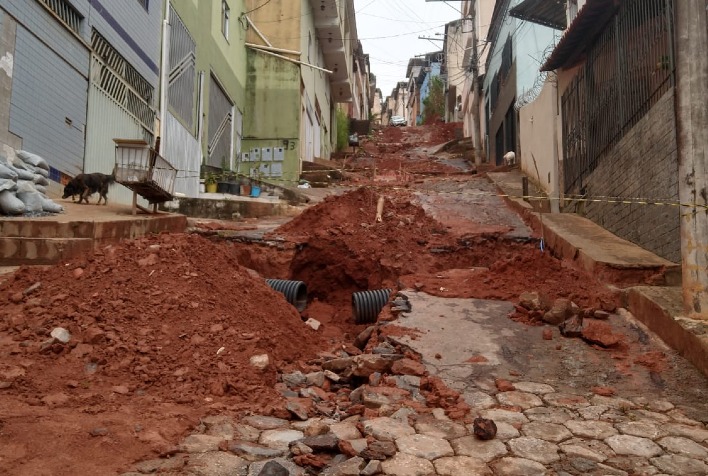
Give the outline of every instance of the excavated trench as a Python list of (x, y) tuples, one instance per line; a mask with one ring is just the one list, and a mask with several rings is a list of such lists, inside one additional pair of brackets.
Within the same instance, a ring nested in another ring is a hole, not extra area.
[[(500, 233), (458, 234), (453, 227), (443, 225), (428, 214), (424, 208), (414, 203), (409, 193), (388, 194), (382, 223), (373, 222), (377, 191), (364, 187), (340, 196), (331, 197), (258, 240), (242, 240), (234, 242), (240, 264), (252, 269), (267, 279), (301, 281), (307, 286), (308, 304), (302, 313), (303, 318), (313, 318), (330, 326), (338, 326), (344, 334), (354, 334), (364, 328), (356, 324), (352, 307), (352, 295), (361, 291), (414, 289), (438, 296), (503, 300), (518, 303), (519, 296), (525, 291), (539, 291), (552, 300), (559, 297), (569, 298), (582, 307), (611, 307), (615, 297), (599, 282), (539, 249), (534, 239), (520, 239)], [(534, 319), (527, 316), (511, 316), (532, 323)]]

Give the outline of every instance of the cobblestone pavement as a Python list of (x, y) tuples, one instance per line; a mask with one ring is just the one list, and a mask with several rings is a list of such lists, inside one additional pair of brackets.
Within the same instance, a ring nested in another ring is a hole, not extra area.
[[(409, 409), (400, 409), (388, 416), (365, 418), (354, 416), (341, 421), (317, 418), (294, 422), (270, 417), (253, 416), (238, 422), (222, 416), (205, 418), (195, 432), (180, 443), (180, 452), (171, 457), (142, 462), (124, 476), (133, 476), (158, 471), (162, 474), (219, 475), (304, 475), (309, 473), (291, 460), (315, 451), (326, 451), (336, 455), (327, 467), (309, 474), (338, 475), (487, 475), (708, 475), (708, 431), (704, 423), (691, 419), (667, 400), (642, 397), (628, 399), (595, 395), (564, 393), (545, 383), (520, 381), (513, 384), (514, 389), (488, 396), (490, 408), (479, 411), (480, 416), (496, 421), (497, 433), (494, 439), (483, 441), (473, 435), (473, 425), (451, 421), (440, 408), (428, 413), (418, 413)], [(415, 387), (415, 379), (408, 378), (405, 387)], [(270, 469), (263, 469), (271, 460)]]
[[(547, 340), (541, 338), (542, 328), (532, 328), (507, 320), (503, 302), (436, 298), (407, 291), (414, 311), (395, 321), (396, 327), (411, 326), (422, 332), (416, 337), (379, 334), (377, 345), (364, 354), (352, 345), (321, 359), (322, 372), (282, 374), (279, 385), (293, 420), (254, 415), (238, 420), (226, 415), (207, 416), (175, 449), (159, 458), (138, 463), (126, 476), (150, 473), (205, 476), (238, 475), (250, 476), (323, 474), (332, 476), (383, 475), (411, 476), (514, 475), (708, 475), (708, 414), (705, 379), (678, 356), (672, 355), (671, 371), (663, 372), (663, 384), (651, 384), (651, 373), (620, 381), (611, 368), (614, 357), (577, 339)], [(454, 316), (457, 307), (462, 321), (447, 320), (445, 326), (459, 337), (453, 341), (442, 329), (422, 325), (419, 315), (427, 315), (430, 322), (443, 308), (448, 305), (447, 316)], [(430, 392), (431, 382), (426, 369), (460, 391), (461, 395)], [(461, 397), (471, 408), (465, 419), (451, 419)], [(485, 358), (457, 366), (454, 360), (472, 351)], [(611, 318), (631, 328), (637, 324), (621, 309)], [(645, 351), (659, 348), (671, 352), (649, 336), (642, 339)], [(369, 328), (367, 336), (355, 343), (362, 348), (366, 338), (386, 327)], [(564, 358), (560, 359), (549, 350), (562, 346)], [(574, 365), (552, 362), (566, 359), (577, 361)], [(413, 351), (423, 362), (411, 359)], [(596, 385), (615, 383), (613, 388)]]

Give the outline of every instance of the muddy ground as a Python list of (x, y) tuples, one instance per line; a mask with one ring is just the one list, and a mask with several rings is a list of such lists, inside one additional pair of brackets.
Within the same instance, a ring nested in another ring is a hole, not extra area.
[[(366, 326), (352, 322), (351, 292), (382, 288), (419, 290), (435, 296), (503, 300), (518, 304), (521, 293), (535, 290), (550, 300), (566, 297), (591, 314), (594, 310), (615, 311), (619, 296), (595, 278), (539, 249), (538, 236), (524, 223), (511, 221), (498, 204), (480, 204), (478, 213), (451, 203), (471, 188), (489, 190), (485, 176), (472, 173), (461, 155), (453, 150), (433, 156), (435, 147), (452, 139), (457, 125), (437, 125), (414, 128), (385, 128), (363, 141), (362, 149), (334, 161), (346, 172), (338, 192), (256, 241), (217, 231), (219, 224), (204, 223), (196, 233), (150, 237), (103, 248), (92, 257), (43, 268), (23, 268), (0, 284), (0, 467), (3, 474), (34, 475), (116, 474), (136, 461), (168, 452), (205, 414), (226, 414), (237, 416), (253, 413), (288, 416), (276, 384), (280, 372), (315, 370), (311, 362), (319, 354), (350, 343)], [(279, 294), (266, 285), (264, 278), (292, 279), (307, 282), (310, 301), (302, 316)], [(661, 355), (638, 356), (628, 346), (616, 355), (627, 371), (651, 371), (659, 375), (673, 362)], [(508, 317), (533, 327), (542, 325), (541, 316), (518, 306)], [(58, 342), (49, 335), (58, 326), (72, 334), (67, 344)], [(269, 361), (263, 370), (253, 366), (250, 358), (267, 353)], [(323, 325), (317, 332), (304, 324), (305, 318), (317, 319)], [(381, 222), (375, 220), (379, 197), (385, 198)]]

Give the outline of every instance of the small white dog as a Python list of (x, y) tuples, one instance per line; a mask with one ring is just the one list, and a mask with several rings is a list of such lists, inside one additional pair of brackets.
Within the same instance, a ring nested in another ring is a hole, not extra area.
[(515, 164), (515, 153), (512, 151), (508, 151), (503, 157), (505, 165), (510, 166)]

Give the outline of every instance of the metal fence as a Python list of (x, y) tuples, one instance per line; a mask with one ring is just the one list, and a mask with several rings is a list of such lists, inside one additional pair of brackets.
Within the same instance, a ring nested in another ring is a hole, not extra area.
[(196, 43), (190, 34), (188, 30), (175, 10), (170, 8), (170, 23), (171, 27), (169, 51), (169, 71), (168, 102), (171, 109), (183, 122), (189, 131), (194, 133), (195, 100), (196, 82), (197, 75), (196, 70)]
[(562, 96), (564, 167), (564, 187), (566, 193), (582, 190), (584, 185), (583, 181), (598, 165), (603, 158), (674, 84), (673, 23), (673, 0), (625, 0), (587, 54), (587, 60)]

